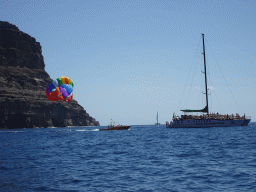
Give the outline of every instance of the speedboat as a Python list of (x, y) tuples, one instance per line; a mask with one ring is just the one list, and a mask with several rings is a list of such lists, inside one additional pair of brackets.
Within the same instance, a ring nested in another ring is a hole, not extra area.
[(108, 127), (103, 129), (99, 129), (99, 131), (103, 131), (118, 130), (127, 130), (131, 127), (130, 126), (122, 125), (115, 125), (115, 122), (111, 122), (109, 126), (108, 124)]

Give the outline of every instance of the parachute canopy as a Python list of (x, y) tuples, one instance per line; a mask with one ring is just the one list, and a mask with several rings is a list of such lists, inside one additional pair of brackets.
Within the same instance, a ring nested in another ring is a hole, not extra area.
[(48, 100), (55, 101), (63, 100), (69, 102), (73, 97), (73, 91), (74, 85), (72, 81), (67, 77), (61, 77), (59, 78), (58, 78), (51, 83), (46, 90), (46, 95), (48, 99)]

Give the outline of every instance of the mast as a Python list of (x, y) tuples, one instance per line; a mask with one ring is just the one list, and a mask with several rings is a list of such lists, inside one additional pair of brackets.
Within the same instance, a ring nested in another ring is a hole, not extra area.
[(208, 100), (207, 85), (207, 79), (206, 66), (205, 51), (204, 38), (204, 34), (202, 34), (203, 44), (203, 48), (204, 62), (204, 69), (205, 79), (205, 83), (206, 97), (206, 101), (207, 115), (209, 114), (208, 104)]
[(201, 72), (205, 74), (205, 88), (206, 94), (205, 92), (206, 96), (206, 104), (205, 108), (204, 108), (200, 110), (196, 110), (186, 109), (180, 111), (187, 112), (198, 112), (207, 113), (207, 115), (209, 115), (208, 102), (208, 94), (207, 83), (207, 79), (206, 66), (205, 51), (204, 38), (204, 34), (202, 34), (203, 44), (203, 53), (202, 53), (204, 56), (204, 72)]
[(158, 110), (157, 112), (157, 125), (158, 123)]

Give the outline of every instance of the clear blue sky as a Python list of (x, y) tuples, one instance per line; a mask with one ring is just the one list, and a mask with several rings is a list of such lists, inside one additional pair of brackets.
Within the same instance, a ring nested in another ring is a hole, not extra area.
[(256, 63), (256, 0), (199, 0), (195, 1), (187, 0), (96, 0), (0, 0), (0, 19), (14, 24), (22, 31), (37, 39), (41, 43), (46, 69), (52, 79), (67, 75), (75, 84), (74, 97), (85, 110), (103, 125), (107, 125), (113, 119), (121, 124), (131, 125), (152, 124), (156, 123), (156, 113), (159, 112), (159, 122), (171, 121), (174, 110), (180, 116), (180, 109), (188, 108), (193, 109), (201, 109), (206, 105), (202, 94), (203, 84), (203, 63), (201, 33), (205, 33), (209, 88), (211, 93), (209, 101), (211, 112), (245, 114), (252, 117), (252, 121), (256, 121), (256, 81), (255, 77)]

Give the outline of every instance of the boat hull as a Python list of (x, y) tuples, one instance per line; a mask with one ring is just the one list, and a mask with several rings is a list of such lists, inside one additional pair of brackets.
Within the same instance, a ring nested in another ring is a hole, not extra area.
[(127, 130), (131, 127), (129, 126), (114, 126), (116, 127), (112, 127), (103, 129), (99, 129), (99, 131), (105, 131), (118, 130)]
[(178, 123), (172, 123), (168, 125), (166, 125), (166, 128), (202, 128), (219, 127), (226, 127), (243, 126), (247, 126), (249, 123), (251, 119), (243, 119), (239, 120), (212, 120), (209, 122), (198, 122), (186, 120), (181, 121)]

